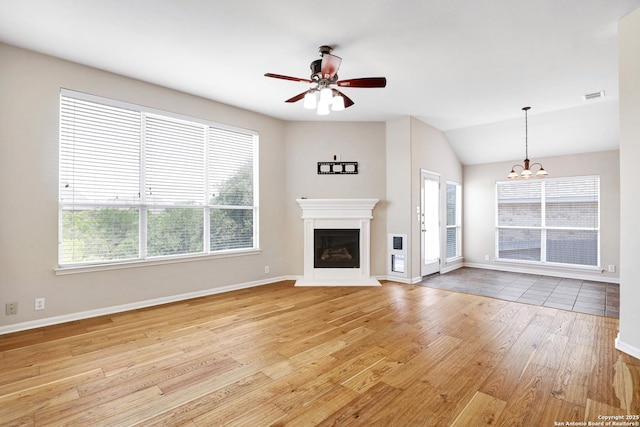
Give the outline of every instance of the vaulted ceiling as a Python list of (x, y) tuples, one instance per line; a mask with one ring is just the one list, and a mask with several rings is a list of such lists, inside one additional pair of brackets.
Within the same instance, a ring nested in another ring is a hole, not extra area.
[[(411, 115), (443, 131), (464, 165), (518, 159), (524, 157), (524, 106), (529, 106), (529, 152), (532, 158), (618, 148), (619, 134), (617, 48), (617, 21), (640, 5), (640, 0), (326, 0), (321, 2), (280, 0), (127, 0), (4, 0), (0, 2), (0, 41), (178, 90), (286, 120), (384, 121)], [(317, 58), (320, 45), (331, 45), (341, 58), (340, 79), (385, 76), (388, 82), (385, 89), (344, 88), (343, 92), (356, 102), (349, 109), (322, 117), (296, 103), (288, 104), (283, 101), (309, 88), (305, 83), (264, 78), (266, 72), (309, 78), (309, 64)], [(585, 102), (582, 95), (604, 91), (605, 97)]]

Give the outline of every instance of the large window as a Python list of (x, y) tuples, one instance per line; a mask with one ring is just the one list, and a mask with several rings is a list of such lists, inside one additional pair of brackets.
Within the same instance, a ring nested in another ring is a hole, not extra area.
[(60, 141), (60, 200), (59, 265), (64, 266), (111, 263), (125, 261), (248, 250), (257, 248), (257, 133), (159, 112), (137, 106), (63, 90), (61, 96)]
[(462, 253), (461, 242), (462, 227), (461, 208), (461, 185), (453, 182), (447, 182), (446, 189), (446, 234), (446, 256), (447, 260), (454, 259), (460, 257)]
[(540, 180), (497, 182), (497, 259), (502, 260), (513, 260), (547, 264), (588, 267), (599, 267), (599, 177), (595, 176), (560, 178)]

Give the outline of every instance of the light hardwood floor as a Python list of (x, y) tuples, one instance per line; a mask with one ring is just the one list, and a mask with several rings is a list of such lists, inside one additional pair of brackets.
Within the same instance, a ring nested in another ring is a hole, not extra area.
[(619, 321), (615, 319), (417, 286), (387, 282), (381, 287), (293, 288), (293, 281), (274, 284), (56, 326), (0, 336), (0, 426), (24, 425), (139, 426), (168, 425), (205, 426), (334, 426), (551, 426), (570, 421), (598, 421), (600, 415), (640, 415), (640, 361), (613, 349)]

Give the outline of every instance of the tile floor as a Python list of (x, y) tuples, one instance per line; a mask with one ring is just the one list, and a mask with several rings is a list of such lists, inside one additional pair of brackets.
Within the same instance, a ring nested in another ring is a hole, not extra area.
[(501, 299), (591, 314), (619, 318), (619, 285), (609, 283), (517, 273), (463, 267), (445, 274), (437, 274), (426, 277), (420, 284), (429, 287), (496, 298)]

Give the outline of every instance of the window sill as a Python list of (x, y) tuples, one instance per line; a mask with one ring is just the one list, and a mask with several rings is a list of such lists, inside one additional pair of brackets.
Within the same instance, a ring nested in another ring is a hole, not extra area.
[(261, 249), (244, 249), (242, 250), (228, 251), (214, 254), (194, 255), (180, 256), (157, 259), (140, 260), (120, 262), (105, 264), (94, 264), (75, 266), (62, 266), (54, 269), (56, 275), (65, 275), (123, 269), (180, 263), (210, 260), (240, 256), (244, 256), (257, 255), (261, 253)]

